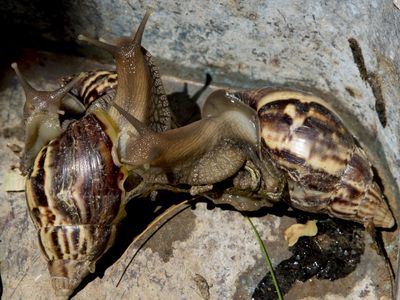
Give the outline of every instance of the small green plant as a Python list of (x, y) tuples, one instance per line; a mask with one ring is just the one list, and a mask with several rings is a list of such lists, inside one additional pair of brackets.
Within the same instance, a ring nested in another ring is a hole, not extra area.
[(246, 217), (249, 222), (250, 223), (255, 234), (258, 242), (268, 267), (271, 274), (272, 280), (279, 300), (283, 300), (283, 299), (280, 288), (274, 273), (272, 264), (270, 259), (266, 248), (264, 243), (261, 238), (257, 229), (249, 217)]

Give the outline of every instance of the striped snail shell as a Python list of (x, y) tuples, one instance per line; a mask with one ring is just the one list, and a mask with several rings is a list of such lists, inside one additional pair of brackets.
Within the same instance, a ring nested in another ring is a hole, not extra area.
[(261, 130), (261, 141), (273, 163), (280, 169), (287, 179), (290, 197), (289, 204), (299, 209), (310, 212), (326, 213), (331, 216), (377, 227), (390, 228), (394, 226), (395, 220), (374, 177), (371, 165), (364, 151), (359, 145), (340, 119), (322, 98), (297, 90), (264, 88), (264, 89), (227, 94), (227, 97), (239, 99), (257, 111)]
[(107, 250), (113, 244), (118, 224), (125, 215), (125, 192), (123, 186), (124, 181), (127, 175), (125, 169), (115, 165), (112, 158), (111, 151), (117, 136), (117, 128), (113, 127), (113, 122), (103, 111), (98, 111), (70, 124), (66, 131), (41, 149), (35, 161), (33, 168), (26, 181), (26, 194), (30, 215), (38, 231), (40, 247), (48, 263), (48, 267), (56, 294), (62, 296), (69, 296), (89, 272), (94, 272), (96, 262)]
[[(47, 262), (53, 286), (58, 297), (68, 298), (88, 273), (94, 271), (96, 262), (114, 242), (117, 226), (125, 215), (126, 193), (124, 189), (124, 182), (128, 175), (126, 168), (115, 161), (112, 153), (120, 135), (124, 130), (125, 119), (111, 109), (106, 110), (96, 108), (88, 111), (84, 117), (70, 124), (63, 130), (57, 115), (50, 115), (58, 126), (56, 132), (49, 138), (43, 139), (41, 130), (47, 123), (41, 124), (42, 119), (38, 119), (37, 134), (29, 138), (42, 142), (42, 146), (35, 158), (33, 165), (25, 165), (28, 172), (26, 183), (26, 195), (30, 215), (38, 231), (39, 243)], [(115, 94), (115, 98), (107, 97), (155, 130), (164, 130), (169, 128), (170, 117), (166, 98), (157, 68), (153, 63), (150, 54), (141, 47), (141, 40), (149, 13), (146, 13), (136, 33), (129, 38), (121, 38), (115, 46), (80, 36), (80, 40), (85, 40), (110, 50), (116, 60), (119, 83), (115, 93), (109, 93), (110, 86), (102, 85), (109, 95)], [(26, 93), (26, 105), (35, 102), (34, 112), (41, 107), (47, 107), (49, 94), (32, 89), (17, 71)], [(57, 92), (61, 99), (70, 88), (80, 90), (90, 88), (94, 74), (89, 72), (68, 83)], [(56, 113), (57, 106), (45, 112)]]
[[(99, 70), (93, 71), (83, 72), (83, 77), (80, 82), (71, 89), (69, 93), (76, 99), (81, 103), (82, 103), (86, 110), (95, 110), (99, 107), (98, 102), (102, 101), (98, 99), (103, 99), (107, 101), (111, 102), (115, 96), (117, 85), (117, 73), (114, 71)], [(71, 75), (72, 76), (67, 76), (60, 79), (61, 86), (65, 86), (73, 80), (75, 76)], [(102, 108), (108, 109), (109, 103)]]

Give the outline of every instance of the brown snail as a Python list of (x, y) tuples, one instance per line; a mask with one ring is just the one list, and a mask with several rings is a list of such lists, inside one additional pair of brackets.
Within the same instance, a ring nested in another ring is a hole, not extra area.
[[(96, 108), (89, 110), (83, 118), (69, 124), (64, 128), (60, 124), (59, 113), (62, 97), (83, 78), (83, 74), (55, 92), (43, 92), (34, 90), (24, 79), (15, 65), (14, 66), (26, 93), (25, 120), (27, 139), (24, 158), (21, 162), (24, 170), (27, 170), (26, 189), (27, 202), (30, 215), (38, 231), (39, 243), (48, 264), (53, 286), (58, 296), (68, 298), (88, 273), (94, 271), (96, 262), (114, 242), (117, 226), (125, 214), (126, 195), (123, 184), (127, 176), (126, 168), (115, 163), (112, 152), (125, 120), (116, 112)], [(102, 43), (80, 36), (81, 40), (86, 40), (110, 50), (116, 60), (119, 84), (113, 101), (155, 130), (164, 130), (169, 128), (169, 112), (158, 70), (153, 64), (151, 56), (140, 44), (149, 12), (143, 19), (136, 33), (129, 38), (122, 38), (114, 45)], [(87, 79), (80, 84), (87, 83)]]
[[(82, 74), (69, 82), (69, 84), (52, 92), (40, 91), (35, 90), (31, 86), (23, 77), (18, 68), (16, 63), (13, 63), (12, 66), (20, 80), (26, 96), (26, 100), (24, 106), (23, 118), (25, 127), (25, 143), (24, 152), (21, 159), (21, 169), (23, 173), (27, 173), (32, 166), (34, 160), (41, 148), (51, 140), (59, 136), (63, 130), (62, 130), (59, 116), (65, 112), (61, 109), (63, 97), (64, 97), (74, 85), (76, 85), (83, 76)], [(79, 101), (76, 105), (80, 106)], [(82, 110), (85, 108), (78, 107)]]
[[(119, 109), (139, 132), (141, 136), (119, 145), (119, 158), (130, 169), (142, 169), (150, 181), (166, 185), (190, 184), (192, 193), (212, 191), (214, 184), (238, 174), (248, 160), (255, 164), (249, 169), (259, 169), (261, 176), (254, 185), (264, 184), (262, 196), (270, 201), (278, 201), (281, 194), (282, 178), (287, 180), (290, 199), (289, 204), (304, 211), (322, 213), (374, 227), (390, 228), (394, 226), (395, 221), (378, 185), (374, 180), (373, 171), (365, 153), (337, 116), (328, 107), (323, 99), (303, 92), (287, 89), (264, 88), (259, 90), (231, 93), (220, 90), (210, 95), (203, 108), (203, 119), (184, 127), (164, 132), (154, 133), (146, 129), (138, 120)], [(253, 200), (240, 197), (235, 199), (235, 190), (227, 192), (232, 204), (239, 209), (252, 209), (250, 204)], [(202, 189), (193, 189), (193, 186), (202, 186)], [(261, 189), (252, 191), (259, 194)], [(141, 149), (133, 154), (133, 149)], [(237, 188), (242, 183), (237, 182)]]

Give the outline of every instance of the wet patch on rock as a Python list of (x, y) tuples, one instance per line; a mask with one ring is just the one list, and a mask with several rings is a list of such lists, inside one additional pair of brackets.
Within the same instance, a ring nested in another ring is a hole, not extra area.
[[(302, 237), (290, 250), (293, 254), (290, 258), (285, 260), (278, 264), (274, 271), (283, 294), (288, 292), (296, 280), (305, 281), (315, 276), (318, 279), (324, 279), (335, 280), (346, 276), (355, 270), (360, 261), (361, 256), (364, 252), (365, 245), (364, 240), (364, 233), (363, 229), (360, 225), (331, 219), (318, 221), (318, 235), (314, 237)], [(253, 295), (253, 299), (277, 299), (276, 291), (272, 281), (271, 275), (268, 273), (261, 281), (256, 288)]]

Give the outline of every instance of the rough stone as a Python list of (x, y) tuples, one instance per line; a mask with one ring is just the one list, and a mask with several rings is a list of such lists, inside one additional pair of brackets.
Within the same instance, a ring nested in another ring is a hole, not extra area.
[[(98, 58), (99, 54), (88, 51), (86, 47), (72, 42), (78, 33), (109, 39), (122, 34), (129, 34), (131, 26), (138, 24), (148, 5), (154, 9), (143, 40), (144, 44), (160, 63), (163, 74), (184, 78), (165, 77), (168, 91), (182, 91), (184, 82), (189, 80), (189, 94), (200, 88), (207, 71), (212, 75), (215, 83), (241, 88), (269, 85), (302, 88), (326, 96), (361, 143), (394, 177), (392, 188), (396, 196), (400, 182), (400, 104), (400, 51), (399, 27), (400, 12), (391, 1), (317, 1), (295, 0), (271, 1), (236, 1), (184, 2), (171, 0), (146, 2), (129, 0), (105, 1), (24, 1), (4, 1), (0, 7), (1, 31), (8, 42), (2, 46), (0, 92), (0, 162), (0, 190), (5, 175), (18, 158), (6, 147), (7, 143), (21, 143), (22, 91), (8, 65), (16, 59), (36, 87), (49, 88), (59, 76), (105, 66), (91, 60), (32, 51), (21, 54), (20, 48), (28, 46), (59, 52), (91, 54)], [(194, 218), (189, 222), (191, 230), (183, 231), (177, 239), (171, 238), (172, 222), (158, 232), (158, 241), (167, 240), (158, 251), (153, 244), (139, 251), (119, 286), (114, 286), (138, 245), (131, 246), (119, 261), (103, 265), (104, 273), (95, 273), (73, 299), (132, 299), (203, 299), (207, 285), (211, 299), (248, 299), (259, 281), (265, 276), (266, 270), (259, 247), (248, 223), (239, 212), (217, 209), (209, 210), (202, 204), (192, 211), (183, 213), (181, 227), (187, 218)], [(29, 219), (23, 194), (0, 192), (0, 268), (4, 299), (53, 299), (46, 264), (40, 255), (33, 226)], [(314, 280), (296, 285), (286, 299), (377, 299), (383, 296), (389, 297), (390, 283), (387, 276), (377, 276), (375, 270), (386, 270), (384, 259), (368, 246), (358, 268), (348, 277), (333, 282)], [(283, 238), (283, 232), (295, 220), (269, 215), (252, 218), (267, 244), (274, 265), (290, 256)], [(394, 263), (399, 244), (397, 232), (383, 232), (386, 249)], [(364, 68), (357, 63), (351, 43), (354, 38), (362, 52)], [(378, 100), (378, 111), (382, 111), (382, 101), (386, 112), (386, 127), (379, 117), (375, 106)], [(398, 203), (391, 202), (392, 209), (399, 220)], [(103, 61), (112, 62), (108, 56), (102, 56)]]

